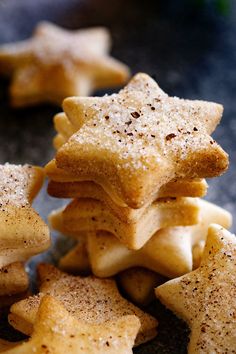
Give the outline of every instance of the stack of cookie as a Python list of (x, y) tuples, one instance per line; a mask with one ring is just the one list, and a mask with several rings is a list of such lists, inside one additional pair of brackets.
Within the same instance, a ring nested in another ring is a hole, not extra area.
[(50, 244), (49, 230), (47, 226), (31, 206), (32, 201), (37, 194), (41, 187), (44, 179), (44, 173), (42, 168), (28, 165), (14, 165), (6, 164), (0, 166), (0, 307), (6, 306), (18, 299), (22, 297), (28, 288), (29, 282), (27, 274), (25, 271), (24, 264), (29, 258), (47, 249)]
[[(101, 97), (74, 97), (66, 99), (63, 104), (64, 112), (55, 116), (55, 126), (58, 133), (54, 140), (54, 144), (57, 150), (56, 157), (45, 167), (49, 180), (48, 193), (54, 197), (74, 199), (65, 208), (53, 212), (50, 218), (52, 226), (56, 229), (79, 240), (79, 245), (61, 260), (61, 266), (65, 269), (75, 271), (87, 271), (90, 267), (93, 273), (100, 277), (107, 277), (120, 273), (120, 281), (133, 299), (140, 302), (146, 301), (153, 286), (164, 279), (157, 274), (170, 278), (182, 275), (193, 269), (193, 262), (197, 267), (209, 224), (215, 222), (227, 228), (231, 225), (231, 217), (229, 213), (214, 205), (198, 199), (206, 194), (207, 185), (204, 179), (219, 176), (228, 168), (228, 156), (223, 150), (210, 136), (221, 119), (222, 105), (208, 102), (185, 100), (169, 96), (161, 90), (155, 81), (145, 74), (137, 74), (124, 89), (117, 94)], [(129, 292), (130, 282), (140, 282), (141, 278), (142, 288), (134, 294)], [(145, 267), (133, 271), (123, 272), (134, 267)], [(193, 261), (193, 248), (195, 257)]]

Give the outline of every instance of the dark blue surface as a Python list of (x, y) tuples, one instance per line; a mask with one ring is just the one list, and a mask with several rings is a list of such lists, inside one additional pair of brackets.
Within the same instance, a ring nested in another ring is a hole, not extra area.
[[(142, 71), (153, 76), (168, 94), (186, 98), (211, 100), (222, 103), (225, 108), (224, 117), (214, 136), (230, 155), (231, 167), (225, 175), (209, 182), (210, 186), (207, 198), (225, 207), (234, 214), (236, 209), (236, 122), (235, 118), (236, 110), (236, 2), (232, 0), (229, 14), (224, 16), (216, 12), (212, 6), (197, 8), (191, 5), (195, 1), (172, 1), (90, 0), (4, 0), (0, 0), (0, 43), (15, 41), (28, 37), (39, 20), (49, 20), (68, 28), (77, 28), (95, 25), (105, 25), (111, 30), (114, 42), (113, 55), (129, 65), (134, 73)], [(7, 81), (0, 80), (0, 137), (1, 141), (0, 162), (32, 163), (42, 165), (49, 161), (54, 154), (51, 141), (54, 134), (52, 116), (61, 109), (51, 106), (42, 106), (19, 110), (11, 110), (7, 102)], [(159, 335), (155, 341), (136, 349), (135, 353), (185, 353), (187, 336), (185, 326), (157, 303), (151, 309), (160, 321)], [(45, 219), (49, 211), (61, 205), (62, 201), (48, 197), (44, 189), (34, 205)], [(42, 257), (46, 260), (56, 261), (64, 245), (63, 239), (58, 240), (55, 234), (54, 239), (57, 249)]]

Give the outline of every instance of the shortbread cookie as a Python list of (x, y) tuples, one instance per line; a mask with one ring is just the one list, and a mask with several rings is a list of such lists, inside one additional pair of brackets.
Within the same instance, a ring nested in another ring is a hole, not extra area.
[(83, 275), (87, 275), (92, 272), (91, 271), (89, 259), (88, 257), (86, 244), (85, 240), (80, 239), (80, 242), (61, 258), (60, 257), (59, 263), (58, 265), (60, 269), (66, 272), (73, 274)]
[(199, 200), (200, 214), (200, 222), (195, 225), (187, 227), (176, 227), (163, 229), (159, 231), (139, 250), (131, 250), (121, 243), (116, 237), (109, 233), (102, 231), (96, 233), (91, 231), (88, 235), (88, 241), (87, 248), (92, 270), (95, 275), (101, 277), (108, 277), (114, 275), (127, 268), (139, 266), (152, 270), (167, 277), (172, 278), (182, 275), (192, 270), (192, 246), (201, 240), (205, 239), (207, 234), (207, 230), (210, 224), (217, 221), (222, 226), (226, 228), (230, 228), (232, 219), (230, 213), (219, 207), (203, 200)]
[[(90, 198), (97, 199), (103, 202), (108, 205), (116, 211), (117, 207), (127, 208), (132, 209), (128, 207), (121, 206), (114, 201), (112, 199), (110, 196), (102, 187), (95, 183), (90, 181), (78, 182), (58, 182), (51, 180), (48, 185), (48, 192), (50, 196), (61, 198)], [(203, 179), (179, 179), (168, 183), (161, 188), (159, 192), (158, 198), (181, 197), (201, 197), (205, 195), (207, 191), (207, 182)]]
[[(200, 220), (198, 224), (187, 227), (176, 227), (163, 229), (156, 233), (144, 247), (137, 251), (128, 250), (114, 235), (106, 232), (100, 232), (96, 235), (92, 233), (88, 235), (76, 233), (72, 234), (66, 233), (67, 235), (82, 241), (89, 240), (89, 244), (88, 251), (91, 252), (90, 258), (93, 266), (93, 271), (97, 276), (108, 277), (116, 274), (130, 267), (139, 266), (143, 266), (160, 273), (168, 277), (175, 277), (185, 273), (191, 271), (193, 266), (197, 261), (197, 255), (192, 253), (192, 248), (200, 242), (205, 240), (208, 228), (211, 223), (217, 222), (222, 226), (229, 229), (233, 221), (230, 213), (214, 204), (203, 200), (199, 200), (200, 214)], [(87, 270), (86, 254), (83, 248), (79, 247), (71, 251), (73, 255), (71, 262), (73, 263), (73, 272), (78, 273)], [(49, 219), (52, 227), (62, 233), (66, 231), (62, 226), (62, 209), (51, 213)], [(74, 255), (78, 253), (78, 260)], [(65, 256), (67, 263), (69, 257)], [(76, 264), (78, 264), (78, 268), (76, 272)], [(83, 254), (79, 253), (83, 250)], [(85, 267), (83, 270), (83, 263)]]
[[(123, 243), (128, 247), (135, 250), (143, 247), (148, 240), (159, 230), (167, 227), (179, 225), (189, 225), (196, 224), (199, 219), (199, 211), (198, 200), (195, 198), (163, 199), (155, 202), (147, 208), (137, 210), (129, 208), (123, 208), (114, 206), (112, 210), (102, 202), (94, 199), (87, 199), (75, 199), (62, 211), (62, 216), (64, 227), (70, 234), (88, 231), (99, 230), (104, 230), (113, 234)], [(116, 215), (112, 212), (116, 208)]]
[(92, 273), (99, 277), (109, 277), (129, 268), (138, 266), (146, 268), (170, 278), (176, 277), (184, 274), (192, 270), (192, 247), (190, 233), (184, 233), (182, 229), (177, 227), (175, 228), (168, 228), (158, 231), (140, 250), (130, 250), (113, 235), (105, 231), (92, 232), (88, 233), (88, 240), (87, 247)]
[(128, 205), (133, 208), (139, 208), (150, 203), (157, 198), (158, 191), (162, 186), (175, 178), (197, 178), (214, 177), (223, 173), (228, 168), (228, 156), (222, 149), (210, 136), (219, 122), (222, 114), (222, 106), (214, 103), (185, 100), (174, 97), (170, 97), (161, 90), (155, 81), (145, 74), (137, 74), (123, 90), (116, 94), (99, 98), (83, 98), (75, 97), (64, 99), (63, 108), (71, 123), (79, 130), (58, 150), (56, 157), (57, 167), (77, 176), (82, 180), (91, 180), (103, 186), (107, 190), (116, 195)]
[(103, 354), (107, 353), (114, 354), (131, 354), (135, 339), (140, 326), (140, 320), (135, 316), (123, 316), (116, 320), (97, 325), (85, 322), (72, 316), (60, 302), (51, 296), (45, 296), (42, 300), (35, 321), (32, 337), (29, 341), (18, 346), (6, 352), (6, 354), (24, 354), (28, 353), (47, 354), (66, 354), (64, 353), (77, 354), (83, 353), (90, 354)]
[(52, 102), (60, 105), (64, 97), (78, 95), (87, 96), (94, 90), (101, 88), (120, 85), (126, 82), (129, 76), (129, 71), (128, 67), (108, 55), (111, 39), (108, 30), (104, 28), (95, 28), (72, 31), (65, 30), (48, 22), (41, 22), (37, 26), (32, 37), (30, 39), (20, 42), (0, 46), (0, 70), (2, 74), (12, 76), (12, 82), (10, 88), (11, 102), (13, 106), (25, 106), (42, 102)]
[[(48, 193), (54, 197), (65, 198), (94, 198), (103, 201), (109, 205), (109, 201), (112, 200), (108, 193), (100, 186), (94, 182), (88, 181), (76, 182), (76, 175), (75, 177), (75, 181), (67, 182), (49, 181), (48, 188)], [(203, 197), (206, 193), (208, 187), (206, 181), (200, 178), (184, 179), (175, 179), (160, 188), (157, 198), (172, 197)], [(54, 116), (54, 126), (57, 133), (53, 140), (53, 144), (56, 150), (57, 150), (76, 132), (77, 128), (71, 123), (65, 113), (59, 113)], [(50, 170), (51, 178), (53, 172), (52, 167)], [(55, 166), (54, 164), (55, 170), (60, 170)], [(117, 205), (117, 201), (115, 200), (115, 205)], [(63, 169), (62, 174), (63, 176)]]
[(93, 324), (100, 324), (112, 320), (116, 321), (121, 318), (124, 314), (129, 315), (135, 315), (140, 319), (141, 325), (139, 333), (136, 341), (136, 345), (143, 343), (155, 337), (156, 333), (157, 321), (152, 317), (124, 299), (119, 293), (114, 280), (110, 279), (100, 279), (93, 277), (86, 277), (72, 276), (61, 272), (50, 264), (39, 265), (40, 289), (40, 293), (34, 296), (15, 304), (11, 308), (11, 312), (8, 318), (12, 326), (26, 334), (31, 334), (33, 326), (41, 299), (46, 293), (58, 299), (75, 318)]
[(136, 268), (131, 268), (122, 272), (118, 276), (118, 283), (120, 287), (132, 301), (139, 305), (146, 305), (150, 303), (155, 297), (154, 292), (154, 288), (164, 283), (167, 279), (160, 275), (154, 272), (144, 268), (138, 267), (134, 267)]
[[(182, 197), (177, 198), (175, 197), (158, 199), (149, 206), (143, 207), (139, 209), (133, 209), (129, 207), (121, 207), (114, 203), (108, 195), (106, 197), (92, 192), (93, 187), (90, 193), (84, 192), (82, 198), (77, 198), (68, 204), (63, 213), (63, 216), (65, 225), (70, 224), (70, 217), (73, 223), (74, 218), (85, 218), (87, 213), (88, 217), (98, 216), (98, 220), (100, 219), (99, 215), (103, 213), (108, 213), (107, 219), (114, 218), (120, 220), (122, 224), (132, 224), (141, 222), (141, 220), (145, 223), (146, 219), (150, 217), (156, 220), (156, 226), (159, 220), (160, 228), (161, 228), (173, 225), (190, 225), (198, 223), (198, 211), (199, 213), (198, 199), (194, 198)], [(74, 229), (72, 225), (70, 226)]]
[(31, 206), (31, 202), (39, 190), (43, 182), (44, 175), (42, 169), (28, 165), (16, 165), (6, 164), (0, 166), (0, 268), (10, 263), (27, 260), (30, 257), (47, 249), (50, 245), (50, 239), (49, 230), (47, 226)]
[(14, 263), (7, 265), (0, 269), (0, 298), (1, 300), (1, 296), (10, 295), (12, 295), (25, 292), (28, 288), (29, 284), (29, 280), (23, 264), (21, 263)]
[(162, 303), (187, 322), (191, 329), (190, 340), (187, 353), (233, 353), (235, 348), (236, 338), (236, 323), (234, 314), (234, 310), (236, 306), (236, 268), (235, 264), (236, 258), (236, 240), (235, 235), (233, 235), (218, 225), (213, 224), (209, 227), (207, 240), (200, 267), (196, 270), (179, 278), (169, 281), (156, 289), (156, 294)]
[[(99, 193), (100, 196), (107, 199), (106, 194), (116, 204), (123, 207), (127, 207), (127, 204), (110, 188), (106, 188), (106, 185), (101, 186), (97, 183), (90, 181), (84, 181), (79, 177), (69, 173), (69, 172), (59, 168), (56, 165), (55, 159), (53, 159), (45, 166), (45, 170), (47, 175), (51, 181), (50, 181), (48, 189), (49, 194), (56, 197), (61, 197), (65, 195), (65, 198), (69, 198), (74, 196), (78, 197), (77, 191), (79, 194), (84, 184), (85, 188), (85, 191), (91, 190), (91, 187), (94, 183), (96, 187), (93, 186), (95, 193)], [(167, 183), (162, 186), (156, 194), (156, 199), (160, 198), (171, 197), (200, 197), (205, 195), (207, 190), (207, 185), (205, 179), (194, 178), (188, 179), (180, 178), (178, 179), (174, 179)], [(148, 205), (154, 201), (152, 200), (143, 206), (143, 207)]]

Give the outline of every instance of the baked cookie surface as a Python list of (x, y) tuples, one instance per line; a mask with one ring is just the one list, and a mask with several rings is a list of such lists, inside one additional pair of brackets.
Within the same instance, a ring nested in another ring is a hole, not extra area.
[(219, 104), (201, 101), (191, 101), (169, 96), (161, 90), (157, 83), (146, 74), (137, 74), (120, 93), (109, 96), (88, 98), (71, 97), (64, 100), (63, 107), (68, 118), (78, 131), (56, 152), (56, 166), (78, 176), (82, 180), (91, 180), (100, 184), (111, 193), (115, 194), (132, 208), (139, 208), (151, 201), (155, 200), (158, 192), (161, 187), (175, 178), (201, 178), (218, 176), (228, 168), (228, 157), (224, 150), (209, 136), (215, 129), (220, 120), (223, 108)]
[(37, 25), (31, 38), (24, 41), (11, 44), (6, 44), (0, 47), (0, 72), (5, 75), (9, 75), (12, 79), (10, 90), (11, 102), (13, 106), (20, 107), (45, 102), (52, 102), (60, 105), (62, 101), (65, 97), (76, 95), (89, 95), (93, 90), (106, 87), (120, 85), (126, 82), (129, 76), (129, 71), (128, 67), (108, 55), (111, 40), (110, 35), (108, 30), (104, 28), (95, 28), (72, 31), (66, 30), (48, 22), (42, 22)]
[(236, 248), (236, 241), (235, 236), (218, 225), (213, 224), (209, 227), (207, 240), (202, 259), (199, 268), (192, 272), (181, 277), (170, 281), (156, 288), (156, 295), (161, 301), (165, 305), (188, 323), (191, 329), (190, 340), (187, 353), (234, 353), (236, 340), (236, 322), (234, 313), (236, 293), (235, 283), (236, 279), (235, 270)]

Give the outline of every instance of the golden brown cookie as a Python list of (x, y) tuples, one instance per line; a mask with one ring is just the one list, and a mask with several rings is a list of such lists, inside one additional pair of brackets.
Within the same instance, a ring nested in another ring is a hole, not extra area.
[(201, 240), (205, 240), (208, 228), (210, 224), (217, 221), (221, 225), (228, 229), (231, 225), (232, 219), (231, 214), (222, 208), (203, 200), (199, 200), (200, 214), (200, 220), (198, 224), (186, 227), (180, 227), (166, 228), (159, 231), (139, 250), (133, 250), (129, 249), (124, 245), (114, 236), (109, 233), (102, 231), (96, 233), (94, 232), (89, 233), (87, 237), (88, 238), (87, 249), (90, 262), (93, 273), (97, 276), (106, 277), (114, 275), (130, 267), (141, 266), (154, 271), (170, 278), (176, 277), (191, 271), (193, 266), (192, 247)]
[(117, 94), (96, 98), (85, 98), (75, 97), (64, 99), (63, 108), (72, 125), (78, 130), (57, 152), (56, 157), (57, 168), (65, 170), (67, 174), (75, 175), (82, 180), (94, 181), (133, 208), (139, 208), (155, 200), (161, 187), (175, 178), (197, 178), (214, 177), (223, 173), (228, 168), (228, 156), (210, 136), (219, 122), (222, 114), (222, 106), (214, 103), (199, 101), (182, 100), (176, 97), (170, 97), (161, 90), (155, 81), (145, 74), (137, 74), (124, 89)]
[(183, 229), (177, 227), (175, 228), (168, 228), (158, 231), (140, 250), (130, 250), (113, 235), (104, 231), (92, 232), (88, 234), (88, 238), (87, 249), (91, 267), (92, 269), (92, 273), (99, 277), (109, 277), (117, 274), (121, 271), (129, 268), (138, 266), (146, 268), (170, 278), (176, 277), (186, 273), (192, 270), (192, 249), (191, 238), (188, 233), (184, 233)]
[[(102, 187), (95, 183), (90, 181), (78, 182), (59, 182), (51, 180), (48, 184), (48, 191), (49, 195), (59, 198), (92, 198), (100, 200), (112, 208), (113, 205), (120, 206), (119, 204), (115, 203), (106, 191)], [(176, 179), (168, 183), (161, 188), (158, 195), (158, 199), (162, 198), (179, 197), (201, 197), (205, 195), (207, 191), (207, 182), (203, 179), (182, 179), (176, 180)], [(132, 209), (127, 207), (121, 205), (120, 207)]]
[(170, 199), (164, 199), (158, 200), (146, 208), (136, 209), (118, 207), (114, 204), (112, 209), (107, 205), (98, 200), (92, 199), (74, 199), (62, 212), (63, 227), (70, 235), (82, 232), (102, 230), (108, 231), (115, 235), (117, 238), (129, 248), (134, 250), (139, 249), (144, 246), (147, 241), (159, 230), (168, 227), (179, 225), (191, 225), (196, 224), (199, 220), (199, 211), (198, 200), (195, 198), (174, 198)]
[(13, 106), (20, 107), (43, 102), (52, 102), (60, 105), (62, 101), (65, 97), (77, 95), (87, 96), (94, 90), (101, 88), (120, 85), (126, 82), (129, 76), (129, 71), (128, 67), (108, 55), (110, 48), (111, 40), (110, 35), (108, 30), (104, 28), (95, 28), (72, 31), (66, 30), (48, 22), (40, 22), (36, 27), (34, 32), (31, 38), (20, 42), (9, 44), (5, 44), (0, 47), (0, 70), (2, 74), (12, 77), (12, 81), (10, 89), (11, 102)]
[(7, 163), (4, 165), (0, 165), (0, 267), (15, 262), (21, 262), (26, 260), (30, 257), (47, 249), (50, 245), (50, 237), (48, 227), (32, 207), (31, 203), (41, 187), (44, 177), (43, 169), (28, 165), (12, 165)]
[[(57, 167), (55, 159), (52, 159), (45, 167), (45, 172), (51, 181), (49, 181), (48, 190), (49, 194), (55, 197), (64, 198), (80, 197), (81, 194), (88, 195), (93, 192), (96, 195), (102, 200), (109, 199), (119, 206), (123, 207), (127, 207), (127, 204), (112, 190), (91, 181), (84, 181), (79, 177)], [(203, 179), (195, 178), (187, 179), (181, 178), (179, 179), (174, 179), (162, 186), (156, 194), (156, 199), (170, 197), (200, 197), (205, 195), (207, 190), (207, 182)], [(147, 206), (155, 200), (151, 200), (150, 203), (143, 205), (143, 207)]]
[[(76, 272), (76, 267), (78, 266), (77, 272), (87, 271), (89, 262), (95, 275), (102, 277), (109, 277), (129, 268), (139, 266), (147, 268), (168, 277), (175, 277), (191, 271), (193, 266), (197, 261), (195, 252), (192, 256), (193, 248), (201, 241), (205, 242), (208, 228), (211, 223), (217, 222), (222, 226), (229, 229), (233, 221), (230, 213), (224, 209), (214, 204), (201, 199), (199, 200), (200, 216), (199, 222), (196, 225), (183, 227), (182, 226), (163, 229), (159, 231), (139, 250), (130, 250), (113, 235), (107, 232), (101, 231), (97, 233), (93, 232), (87, 234), (75, 233), (66, 233), (68, 236), (79, 239), (83, 244), (87, 241), (87, 253), (85, 251), (85, 247), (76, 247), (69, 253), (72, 254), (73, 272)], [(50, 223), (53, 228), (63, 233), (66, 231), (62, 224), (62, 209), (51, 213), (49, 217)], [(69, 257), (65, 256), (69, 267)], [(86, 259), (86, 255), (90, 258), (90, 262)], [(76, 258), (77, 253), (78, 259)]]
[(77, 354), (83, 353), (90, 354), (131, 354), (135, 339), (140, 326), (140, 321), (135, 315), (127, 316), (123, 316), (114, 321), (109, 322), (97, 325), (85, 322), (72, 316), (60, 302), (54, 298), (48, 295), (43, 297), (36, 318), (32, 338), (25, 343), (21, 344), (6, 352), (6, 354), (24, 354), (28, 353), (45, 354), (66, 354), (64, 353)]
[(236, 338), (235, 304), (236, 300), (236, 289), (235, 285), (236, 281), (236, 237), (218, 225), (212, 224), (209, 228), (206, 244), (200, 266), (194, 271), (179, 278), (170, 281), (156, 288), (156, 294), (162, 303), (187, 322), (191, 330), (190, 341), (188, 347), (188, 353), (233, 353), (235, 348)]
[(61, 301), (70, 314), (81, 321), (92, 324), (102, 324), (112, 320), (117, 321), (124, 315), (135, 315), (139, 318), (141, 325), (136, 341), (136, 345), (143, 343), (153, 338), (156, 334), (157, 320), (148, 314), (144, 312), (126, 300), (119, 294), (115, 281), (111, 279), (100, 279), (93, 277), (85, 277), (73, 276), (63, 273), (51, 265), (47, 264), (43, 264), (39, 266), (40, 288), (40, 293), (27, 299), (13, 305), (10, 311), (9, 320), (12, 326), (26, 334), (32, 333), (32, 328), (35, 321), (40, 302), (43, 296), (47, 294), (52, 296)]

